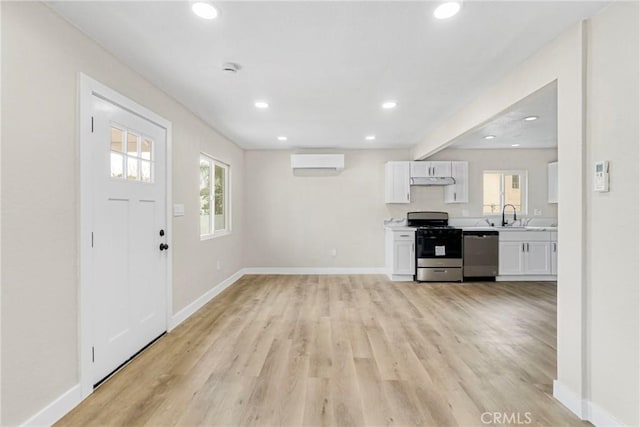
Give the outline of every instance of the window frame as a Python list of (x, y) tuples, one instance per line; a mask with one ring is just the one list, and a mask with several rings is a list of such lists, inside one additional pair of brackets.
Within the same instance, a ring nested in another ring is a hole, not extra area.
[[(200, 208), (200, 196), (198, 200), (199, 212), (200, 241), (207, 240), (228, 235), (232, 233), (231, 214), (231, 168), (230, 164), (222, 161), (204, 152), (200, 152), (198, 166), (199, 168), (202, 161), (208, 162), (210, 171), (209, 182), (209, 194), (210, 204), (209, 227), (209, 233), (203, 233), (202, 230)], [(215, 166), (222, 168), (225, 174), (225, 182), (223, 190), (224, 203), (225, 229), (215, 230)]]
[[(482, 181), (483, 185), (482, 192), (482, 207), (481, 209), (482, 215), (489, 216), (501, 216), (504, 210), (505, 200), (505, 175), (519, 175), (519, 183), (521, 194), (521, 210), (516, 211), (516, 214), (525, 216), (528, 215), (528, 170), (520, 170), (512, 169), (510, 170), (483, 170), (482, 175)], [(484, 197), (484, 181), (485, 174), (501, 174), (500, 185), (500, 213), (488, 213), (484, 211), (485, 202)]]

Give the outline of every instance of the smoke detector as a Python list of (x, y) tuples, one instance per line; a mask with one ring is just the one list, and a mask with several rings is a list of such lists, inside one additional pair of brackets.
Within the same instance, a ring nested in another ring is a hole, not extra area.
[(233, 74), (239, 71), (241, 67), (240, 66), (240, 65), (235, 63), (229, 62), (222, 64), (222, 70), (223, 72)]

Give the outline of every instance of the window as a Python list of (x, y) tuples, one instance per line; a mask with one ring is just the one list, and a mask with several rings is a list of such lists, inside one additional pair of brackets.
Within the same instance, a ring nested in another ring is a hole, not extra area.
[(483, 214), (501, 214), (505, 205), (509, 204), (515, 206), (517, 212), (523, 214), (527, 214), (527, 202), (526, 185), (527, 171), (484, 171), (483, 176)]
[(124, 130), (111, 125), (110, 162), (110, 172), (112, 178), (149, 183), (153, 182), (152, 175), (152, 148), (153, 142), (148, 138), (141, 136), (130, 130)]
[(200, 158), (200, 233), (202, 238), (214, 237), (218, 235), (226, 234), (230, 232), (229, 179), (229, 165), (223, 163), (206, 155), (202, 154)]

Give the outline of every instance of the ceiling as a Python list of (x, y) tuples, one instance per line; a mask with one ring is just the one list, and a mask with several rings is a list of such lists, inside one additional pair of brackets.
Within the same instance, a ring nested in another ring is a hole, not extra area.
[[(487, 122), (475, 128), (455, 139), (448, 145), (449, 148), (464, 149), (526, 149), (549, 148), (557, 147), (557, 84), (554, 82), (537, 91), (510, 107)], [(538, 119), (531, 121), (527, 121), (523, 118), (534, 116)], [(486, 136), (495, 136), (491, 139), (485, 139)]]
[[(467, 1), (458, 15), (448, 20), (438, 20), (432, 17), (436, 2), (362, 1), (260, 1), (214, 2), (220, 14), (216, 20), (203, 20), (192, 13), (189, 2), (157, 1), (55, 1), (48, 4), (65, 18), (147, 79), (179, 101), (223, 134), (244, 148), (392, 148), (409, 147), (420, 141), (426, 134), (570, 26), (602, 8), (606, 3), (590, 1)], [(221, 65), (227, 62), (237, 62), (242, 68), (236, 74), (221, 72)], [(380, 105), (388, 99), (399, 103), (395, 109), (383, 110)], [(266, 100), (271, 106), (263, 110), (253, 107), (257, 100)], [(288, 141), (277, 141), (279, 135), (287, 135)], [(365, 141), (366, 135), (375, 135), (375, 141)]]

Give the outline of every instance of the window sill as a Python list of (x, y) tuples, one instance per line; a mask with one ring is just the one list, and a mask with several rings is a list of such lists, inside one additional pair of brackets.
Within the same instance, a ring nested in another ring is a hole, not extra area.
[(230, 235), (233, 233), (230, 231), (221, 231), (213, 234), (200, 235), (200, 239), (202, 241), (210, 240)]

